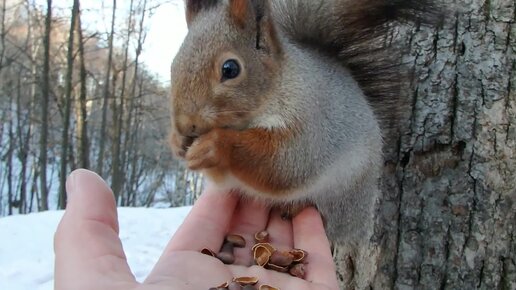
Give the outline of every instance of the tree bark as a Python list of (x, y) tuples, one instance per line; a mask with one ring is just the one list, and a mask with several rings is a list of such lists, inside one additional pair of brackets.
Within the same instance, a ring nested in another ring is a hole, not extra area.
[(103, 97), (102, 110), (102, 114), (99, 143), (99, 152), (97, 162), (97, 171), (100, 176), (103, 176), (104, 158), (105, 150), (105, 146), (107, 126), (107, 121), (108, 101), (110, 93), (110, 85), (111, 71), (113, 55), (113, 41), (115, 29), (115, 23), (117, 3), (116, 0), (113, 0), (112, 16), (111, 23), (111, 29), (108, 41), (108, 61), (106, 67), (106, 72), (103, 86), (102, 99)]
[(69, 133), (71, 109), (72, 95), (73, 70), (74, 66), (74, 57), (75, 53), (74, 48), (75, 41), (74, 40), (76, 31), (75, 28), (77, 25), (77, 16), (79, 12), (79, 0), (74, 0), (73, 4), (69, 34), (67, 56), (67, 71), (65, 81), (65, 92), (63, 100), (63, 124), (61, 142), (60, 176), (59, 201), (59, 208), (64, 209), (66, 204), (66, 190), (65, 186), (69, 156), (68, 150), (70, 145), (69, 140)]
[[(124, 172), (120, 172), (119, 188), (122, 189), (126, 182), (125, 176), (128, 175), (133, 176), (136, 170), (134, 167), (129, 168), (131, 163), (126, 158), (132, 158), (132, 164), (136, 164), (138, 158), (139, 158), (135, 149), (136, 143), (134, 142), (134, 136), (137, 136), (137, 132), (139, 129), (139, 124), (138, 124), (132, 120), (137, 117), (136, 106), (141, 98), (141, 93), (137, 93), (137, 87), (139, 83), (139, 63), (145, 39), (145, 32), (144, 21), (146, 17), (147, 7), (147, 0), (143, 0), (143, 3), (141, 9), (142, 12), (138, 27), (138, 35), (137, 46), (135, 54), (133, 76), (131, 82), (130, 98), (128, 112), (124, 127), (125, 135), (121, 152), (122, 152), (120, 168), (125, 170)], [(129, 205), (131, 201), (131, 196), (135, 192), (132, 192), (133, 184), (130, 184), (127, 191), (122, 196), (122, 205)], [(130, 182), (134, 181), (134, 179), (130, 178)]]
[(380, 238), (383, 255), (373, 289), (516, 289), (516, 188), (516, 76), (515, 72), (516, 32), (515, 2), (499, 0), (484, 1), (458, 0), (459, 12), (449, 14), (443, 27), (434, 31), (426, 28), (415, 29), (405, 37), (409, 39), (410, 51), (407, 57), (414, 70), (412, 83), (407, 95), (412, 96), (411, 110), (403, 121), (398, 141), (386, 145), (386, 162), (382, 187), (384, 193), (380, 206), (382, 231)]
[(17, 155), (21, 166), (19, 177), (19, 201), (18, 212), (25, 215), (27, 207), (26, 205), (27, 185), (28, 181), (27, 178), (28, 160), (30, 151), (30, 147), (32, 131), (32, 123), (31, 119), (32, 113), (32, 101), (35, 100), (35, 92), (31, 85), (31, 95), (28, 104), (22, 104), (22, 72), (20, 70), (16, 88), (17, 93), (16, 108), (17, 127), (18, 151)]
[(51, 38), (52, 16), (52, 0), (47, 0), (47, 12), (45, 20), (44, 52), (44, 58), (42, 78), (42, 86), (41, 123), (40, 142), (39, 146), (40, 154), (39, 163), (40, 171), (40, 186), (41, 194), (39, 210), (44, 211), (48, 210), (48, 199), (47, 176), (47, 158), (48, 136), (48, 131), (49, 115), (48, 117), (50, 94), (50, 44)]
[(83, 38), (81, 18), (81, 12), (79, 9), (77, 16), (77, 22), (76, 29), (77, 35), (76, 46), (78, 47), (79, 67), (79, 75), (80, 87), (79, 98), (77, 98), (76, 103), (77, 150), (78, 158), (78, 166), (82, 168), (89, 168), (89, 144), (87, 130), (88, 125), (87, 114), (87, 92), (86, 83), (87, 75), (85, 63), (84, 38)]
[(127, 31), (124, 47), (122, 70), (121, 90), (120, 95), (120, 101), (119, 103), (115, 97), (113, 101), (113, 123), (114, 131), (112, 143), (112, 182), (111, 187), (117, 202), (120, 202), (121, 189), (123, 188), (123, 183), (124, 181), (122, 169), (123, 165), (121, 156), (122, 140), (122, 133), (123, 121), (125, 113), (125, 99), (127, 98), (126, 93), (127, 77), (129, 69), (128, 65), (129, 61), (129, 48), (131, 40), (131, 35), (134, 31), (133, 25), (134, 13), (134, 0), (130, 0), (129, 9), (129, 15)]

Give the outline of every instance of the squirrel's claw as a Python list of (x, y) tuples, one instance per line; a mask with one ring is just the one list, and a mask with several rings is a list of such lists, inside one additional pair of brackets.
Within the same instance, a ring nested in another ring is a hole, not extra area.
[(169, 140), (170, 145), (173, 152), (174, 156), (184, 159), (186, 154), (187, 149), (188, 148), (184, 146), (185, 142), (185, 137), (176, 132), (172, 132), (170, 135)]
[(215, 167), (221, 163), (222, 156), (220, 155), (222, 154), (219, 142), (219, 135), (217, 131), (213, 130), (208, 133), (197, 138), (193, 143), (186, 153), (185, 159), (186, 159), (188, 168), (192, 170), (197, 170)]

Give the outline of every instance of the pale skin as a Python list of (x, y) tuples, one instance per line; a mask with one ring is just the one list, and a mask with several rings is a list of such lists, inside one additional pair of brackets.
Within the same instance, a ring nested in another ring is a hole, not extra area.
[[(118, 234), (119, 228), (115, 203), (111, 190), (99, 176), (92, 172), (84, 170), (77, 170), (71, 174), (67, 182), (68, 202), (66, 210), (55, 235), (55, 290), (73, 290), (125, 290), (129, 289), (156, 290), (160, 289), (207, 290), (235, 277), (250, 276), (259, 277), (259, 284), (267, 284), (286, 290), (339, 290), (329, 245), (320, 216), (314, 208), (307, 208), (291, 220), (282, 220), (280, 214), (270, 210), (260, 203), (241, 200), (235, 195), (227, 194), (208, 187), (194, 206), (188, 216), (170, 241), (156, 265), (144, 282), (137, 282), (130, 270)], [(266, 228), (272, 237), (271, 242), (279, 249), (298, 248), (308, 251), (305, 280), (252, 265), (250, 249), (253, 234)], [(212, 257), (199, 253), (204, 247), (218, 251), (227, 233), (236, 233), (246, 237), (248, 247), (235, 250), (236, 260), (235, 265), (226, 265)]]

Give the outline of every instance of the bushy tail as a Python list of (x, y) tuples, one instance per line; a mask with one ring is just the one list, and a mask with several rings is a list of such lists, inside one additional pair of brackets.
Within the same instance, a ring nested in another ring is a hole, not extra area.
[(401, 52), (398, 46), (392, 43), (391, 33), (393, 25), (407, 23), (436, 25), (442, 19), (440, 9), (429, 0), (283, 0), (275, 2), (273, 11), (281, 30), (285, 31), (293, 40), (309, 46), (337, 59), (349, 68), (355, 79), (360, 85), (377, 114), (382, 126), (390, 126), (393, 119), (397, 119), (396, 110), (399, 104), (400, 87), (403, 79), (400, 74)]

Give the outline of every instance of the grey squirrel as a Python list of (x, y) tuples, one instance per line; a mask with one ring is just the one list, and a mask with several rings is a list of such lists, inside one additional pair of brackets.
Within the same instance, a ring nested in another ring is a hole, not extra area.
[(430, 16), (429, 1), (390, 0), (186, 0), (186, 15), (189, 31), (172, 65), (171, 111), (172, 115), (171, 145), (175, 155), (185, 160), (189, 169), (202, 171), (211, 182), (222, 188), (237, 189), (245, 195), (266, 199), (272, 205), (293, 209), (314, 204), (324, 217), (329, 240), (348, 246), (361, 275), (373, 275), (375, 264), (365, 257), (377, 255), (369, 242), (373, 233), (375, 205), (380, 193), (378, 185), (382, 163), (382, 129), (394, 119), (400, 80), (397, 55), (378, 44), (388, 35), (389, 27), (394, 22), (417, 21)]

